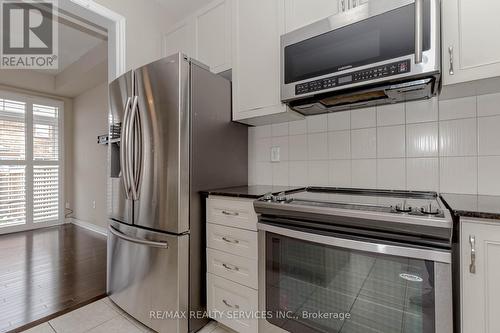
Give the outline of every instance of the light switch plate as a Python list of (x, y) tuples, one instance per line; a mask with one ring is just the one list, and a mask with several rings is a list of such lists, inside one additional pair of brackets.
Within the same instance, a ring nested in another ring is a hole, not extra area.
[(280, 162), (280, 147), (278, 146), (273, 146), (275, 147), (271, 147), (271, 162)]

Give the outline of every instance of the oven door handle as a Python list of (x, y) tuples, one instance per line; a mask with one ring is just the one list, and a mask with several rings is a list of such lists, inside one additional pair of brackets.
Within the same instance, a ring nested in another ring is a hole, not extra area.
[(425, 249), (374, 243), (335, 237), (322, 235), (295, 230), (287, 228), (279, 227), (262, 223), (258, 223), (258, 230), (263, 231), (270, 232), (288, 237), (326, 245), (367, 252), (404, 257), (451, 264), (451, 251), (447, 251), (431, 250)]

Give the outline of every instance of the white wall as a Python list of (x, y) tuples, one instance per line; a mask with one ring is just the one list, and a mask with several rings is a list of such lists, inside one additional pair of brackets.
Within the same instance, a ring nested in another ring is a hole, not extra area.
[[(73, 172), (71, 181), (73, 185), (73, 202), (69, 204), (73, 210), (73, 217), (102, 227), (106, 227), (106, 203), (107, 161), (107, 146), (97, 144), (97, 135), (107, 134), (108, 96), (107, 84), (103, 83), (83, 93), (75, 98), (73, 104), (73, 147), (72, 154)], [(92, 207), (95, 200), (96, 208)]]
[[(370, 108), (309, 117), (304, 120), (281, 124), (257, 127), (249, 129), (249, 184), (298, 185), (323, 185), (351, 187), (423, 190), (435, 190), (443, 192), (500, 195), (500, 93), (495, 93), (439, 101), (436, 99)], [(272, 146), (280, 146), (282, 162), (270, 163), (270, 150)]]
[(126, 68), (129, 69), (135, 68), (155, 60), (161, 57), (162, 40), (162, 36), (167, 32), (167, 28), (173, 24), (165, 17), (170, 17), (168, 10), (155, 1), (119, 0), (96, 0), (96, 2), (125, 17), (126, 21)]

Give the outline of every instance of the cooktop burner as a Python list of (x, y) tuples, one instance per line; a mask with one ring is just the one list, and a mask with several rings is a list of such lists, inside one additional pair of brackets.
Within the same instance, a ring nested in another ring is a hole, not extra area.
[(261, 201), (289, 205), (293, 205), (337, 208), (344, 209), (387, 213), (403, 215), (445, 217), (444, 208), (438, 198), (437, 192), (429, 192), (396, 191), (380, 190), (371, 190), (339, 188), (309, 187), (304, 190), (290, 194), (281, 193), (275, 196), (269, 193), (259, 200)]

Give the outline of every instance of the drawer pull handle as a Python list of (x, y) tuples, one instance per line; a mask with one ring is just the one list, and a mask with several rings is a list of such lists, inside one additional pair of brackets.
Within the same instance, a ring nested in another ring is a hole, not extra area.
[(237, 212), (233, 212), (224, 210), (223, 209), (222, 214), (230, 216), (237, 216), (240, 214)]
[(239, 240), (231, 239), (226, 237), (222, 237), (222, 240), (228, 243), (235, 244), (239, 244)]
[(236, 305), (232, 305), (224, 299), (221, 301), (228, 307), (232, 308), (239, 309), (239, 305), (235, 304)]
[(470, 235), (469, 237), (469, 241), (471, 246), (470, 258), (470, 262), (469, 269), (470, 273), (475, 274), (476, 272), (476, 263), (475, 265), (476, 259), (475, 238), (475, 236), (474, 235)]
[(454, 67), (453, 50), (453, 46), (449, 46), (448, 50), (449, 56), (449, 73), (450, 75), (454, 75)]
[(228, 270), (233, 271), (239, 271), (239, 268), (237, 266), (231, 265), (224, 263), (221, 265)]

